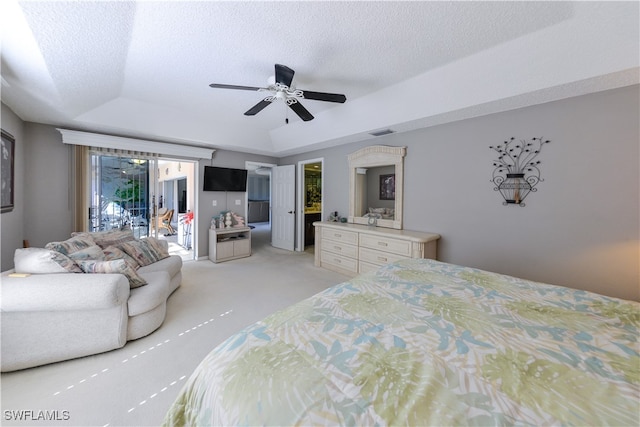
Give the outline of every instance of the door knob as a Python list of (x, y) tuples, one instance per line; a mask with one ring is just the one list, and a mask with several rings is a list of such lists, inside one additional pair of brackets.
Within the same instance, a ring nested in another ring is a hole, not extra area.
[(292, 214), (296, 211), (288, 211), (289, 214)]

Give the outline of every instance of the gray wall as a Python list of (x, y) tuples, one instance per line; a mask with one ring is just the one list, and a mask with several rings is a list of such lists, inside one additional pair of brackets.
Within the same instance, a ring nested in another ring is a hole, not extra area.
[[(71, 180), (71, 148), (63, 144), (61, 135), (54, 127), (30, 122), (23, 122), (2, 104), (2, 127), (16, 136), (17, 149), (15, 163), (16, 185), (16, 208), (13, 212), (2, 214), (2, 271), (13, 268), (13, 255), (16, 248), (22, 247), (22, 240), (28, 240), (31, 246), (40, 247), (51, 241), (68, 239), (72, 230), (71, 197), (69, 184)], [(18, 134), (10, 131), (10, 125), (19, 130)]]
[[(51, 241), (59, 241), (67, 239), (72, 231), (72, 211), (70, 185), (72, 177), (71, 164), (71, 146), (63, 144), (61, 135), (54, 126), (21, 121), (9, 108), (2, 104), (2, 127), (16, 138), (16, 156), (15, 160), (16, 182), (16, 206), (13, 212), (2, 214), (0, 218), (2, 229), (2, 272), (13, 268), (13, 255), (16, 248), (22, 247), (22, 240), (29, 240), (30, 246), (41, 247)], [(213, 162), (209, 159), (199, 161), (197, 171), (199, 178), (197, 191), (198, 203), (198, 211), (195, 218), (198, 223), (198, 256), (203, 257), (208, 254), (208, 230), (212, 216), (224, 210), (232, 210), (245, 217), (246, 206), (245, 193), (203, 192), (201, 186), (205, 165), (244, 168), (246, 160), (268, 163), (277, 163), (277, 159), (273, 157), (221, 150), (216, 150)], [(217, 206), (213, 208), (212, 203), (215, 198)], [(235, 205), (235, 200), (241, 200), (240, 205)]]
[[(213, 160), (200, 160), (198, 167), (199, 181), (200, 184), (197, 190), (198, 198), (198, 257), (201, 258), (208, 255), (208, 231), (213, 216), (217, 216), (222, 211), (230, 210), (246, 218), (247, 217), (246, 210), (247, 202), (246, 197), (247, 193), (231, 192), (206, 192), (202, 190), (202, 185), (204, 174), (204, 166), (217, 166), (233, 168), (244, 169), (246, 161), (251, 161), (265, 163), (277, 164), (277, 159), (273, 157), (243, 153), (224, 150), (217, 150), (214, 154)], [(240, 200), (240, 205), (235, 204), (237, 200)], [(215, 199), (216, 206), (212, 206)]]
[(68, 239), (72, 231), (73, 215), (71, 200), (72, 195), (70, 186), (72, 174), (71, 165), (72, 146), (63, 144), (61, 133), (52, 126), (28, 122), (25, 125), (25, 196), (24, 235), (33, 247), (42, 247), (48, 242)]
[(25, 192), (24, 185), (24, 126), (22, 121), (2, 102), (1, 107), (0, 121), (2, 129), (11, 134), (15, 139), (16, 143), (14, 157), (15, 166), (14, 173), (14, 208), (11, 212), (7, 212), (0, 214), (0, 221), (1, 241), (0, 245), (1, 253), (1, 271), (5, 271), (9, 269), (13, 268), (13, 257), (15, 249), (22, 247), (23, 236), (24, 196)]
[[(294, 164), (301, 160), (324, 157), (325, 212), (338, 210), (342, 216), (348, 214), (348, 154), (368, 145), (406, 146), (404, 224), (405, 229), (435, 232), (442, 235), (438, 248), (439, 260), (640, 301), (640, 172), (639, 87), (637, 85), (404, 133), (389, 135), (372, 140), (283, 158), (279, 164)], [(553, 141), (544, 147), (539, 157), (542, 181), (527, 198), (525, 207), (502, 206), (502, 199), (490, 181), (495, 152), (488, 148), (513, 136), (520, 138), (543, 137)]]
[(249, 174), (248, 179), (248, 196), (249, 200), (260, 201), (266, 201), (270, 200), (270, 175), (253, 175)]
[[(405, 165), (405, 228), (440, 233), (439, 259), (445, 261), (640, 301), (640, 171), (639, 89), (637, 85), (434, 127), (280, 159), (221, 150), (217, 152), (212, 165), (243, 168), (245, 160), (292, 165), (298, 161), (324, 157), (325, 212), (338, 210), (341, 215), (348, 214), (348, 154), (364, 146), (378, 144), (408, 147)], [(69, 149), (62, 144), (60, 134), (51, 126), (22, 122), (3, 104), (1, 126), (16, 137), (16, 207), (13, 212), (2, 214), (2, 269), (12, 268), (13, 252), (28, 238), (33, 246), (67, 238), (71, 230), (69, 200)], [(527, 207), (505, 206), (490, 182), (494, 152), (487, 148), (511, 136), (526, 138), (542, 136), (551, 140), (540, 156), (543, 182), (538, 185), (538, 192), (528, 196)], [(207, 254), (210, 217), (229, 206), (229, 198), (198, 188), (198, 246), (200, 257)], [(212, 164), (210, 160), (201, 160), (197, 169), (202, 183), (204, 166)], [(219, 206), (211, 206), (215, 197)]]
[(2, 214), (2, 271), (13, 268), (13, 254), (16, 248), (22, 248), (22, 240), (28, 240), (31, 246), (42, 247), (48, 242), (67, 239), (71, 233), (72, 224), (70, 190), (69, 183), (71, 179), (70, 161), (71, 151), (70, 147), (62, 144), (62, 137), (55, 127), (28, 122), (24, 123), (7, 107), (2, 103), (2, 128), (8, 131), (16, 138), (15, 179), (15, 198), (16, 208), (11, 212)]

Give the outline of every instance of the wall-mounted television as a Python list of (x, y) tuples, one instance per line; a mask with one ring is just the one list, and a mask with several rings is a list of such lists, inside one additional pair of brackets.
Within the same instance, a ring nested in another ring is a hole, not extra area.
[(245, 192), (247, 184), (247, 170), (209, 166), (205, 166), (204, 171), (204, 178), (203, 191), (228, 191)]

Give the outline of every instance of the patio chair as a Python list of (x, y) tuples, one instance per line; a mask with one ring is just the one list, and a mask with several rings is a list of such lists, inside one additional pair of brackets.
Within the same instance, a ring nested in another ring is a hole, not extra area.
[(161, 229), (165, 229), (169, 232), (169, 236), (175, 234), (175, 231), (171, 224), (172, 218), (174, 213), (173, 209), (167, 211), (161, 214), (159, 210), (158, 215), (152, 223), (153, 227), (160, 231)]

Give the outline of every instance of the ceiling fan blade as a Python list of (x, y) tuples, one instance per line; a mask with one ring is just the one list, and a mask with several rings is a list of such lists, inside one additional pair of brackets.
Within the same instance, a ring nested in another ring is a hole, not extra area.
[(332, 102), (340, 103), (344, 103), (346, 100), (346, 96), (342, 94), (338, 94), (319, 92), (309, 91), (303, 90), (303, 98), (307, 99)]
[(275, 79), (276, 83), (279, 83), (288, 87), (291, 87), (292, 80), (294, 76), (295, 72), (287, 66), (279, 64), (275, 64)]
[(260, 87), (246, 86), (231, 85), (225, 84), (217, 84), (213, 83), (208, 86), (214, 88), (233, 89), (244, 90), (257, 91), (261, 89)]
[(251, 116), (255, 115), (266, 107), (271, 104), (271, 101), (266, 101), (268, 100), (264, 99), (258, 103), (250, 109), (244, 113), (244, 115)]
[(303, 106), (299, 102), (295, 102), (289, 105), (289, 107), (304, 121), (309, 121), (313, 119), (315, 117)]

